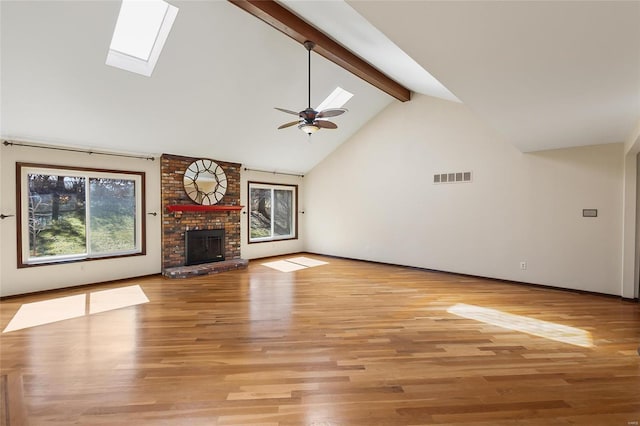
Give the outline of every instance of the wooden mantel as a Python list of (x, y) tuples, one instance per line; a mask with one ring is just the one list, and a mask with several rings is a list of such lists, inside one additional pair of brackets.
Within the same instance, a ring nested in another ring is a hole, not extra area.
[(197, 211), (237, 211), (242, 210), (245, 206), (211, 205), (205, 205), (188, 204), (184, 205), (167, 205), (167, 210), (171, 212)]

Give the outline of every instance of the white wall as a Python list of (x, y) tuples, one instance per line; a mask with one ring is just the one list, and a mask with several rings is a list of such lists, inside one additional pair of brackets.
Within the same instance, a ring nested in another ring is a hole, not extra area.
[(640, 220), (640, 211), (638, 207), (640, 203), (638, 179), (640, 144), (640, 119), (625, 143), (624, 191), (623, 212), (623, 255), (622, 268), (623, 272), (622, 283), (622, 296), (628, 298), (638, 298), (640, 291), (639, 285), (640, 263), (639, 257), (640, 251), (640, 228), (638, 224)]
[[(305, 214), (299, 213), (304, 210), (304, 182), (305, 178), (294, 176), (245, 170), (241, 168), (241, 187), (240, 191), (241, 205), (246, 207), (242, 210), (241, 219), (241, 256), (245, 259), (253, 259), (292, 253), (296, 253), (302, 251), (304, 246), (304, 224)], [(298, 239), (256, 243), (248, 244), (248, 237), (248, 190), (248, 181), (276, 184), (298, 185)]]
[[(12, 226), (10, 225), (5, 225), (5, 221), (8, 223), (14, 223), (15, 227), (15, 219), (9, 218), (5, 219), (1, 219), (0, 222), (0, 295), (2, 294), (3, 284), (3, 269), (2, 265), (4, 256), (2, 254), (2, 247), (1, 242), (4, 241), (3, 234), (3, 228), (6, 226)], [(3, 152), (5, 152), (0, 145), (0, 214), (8, 214), (3, 210), (4, 206), (2, 200), (4, 199), (3, 186), (2, 181), (3, 183), (2, 172), (4, 171), (3, 160)]]
[[(305, 249), (312, 252), (399, 264), (611, 294), (621, 295), (622, 235), (622, 208), (624, 144), (614, 144), (523, 154), (488, 127), (463, 105), (416, 94), (411, 102), (393, 104), (305, 176)], [(433, 173), (473, 171), (473, 183), (433, 185)], [(598, 218), (582, 218), (582, 208), (598, 208)], [(527, 270), (520, 270), (520, 261), (527, 261)]]
[[(158, 273), (161, 269), (161, 243), (160, 222), (162, 215), (156, 216), (146, 215), (146, 255), (54, 265), (32, 267), (17, 269), (16, 237), (17, 233), (15, 217), (0, 221), (2, 239), (0, 243), (0, 295), (5, 296), (93, 283)], [(13, 146), (1, 146), (0, 165), (0, 191), (2, 195), (0, 203), (0, 211), (6, 214), (16, 214), (16, 162), (26, 162), (52, 165), (75, 166), (121, 170), (142, 171), (146, 173), (146, 212), (160, 212), (160, 181), (159, 160), (154, 161), (59, 151), (44, 149)]]

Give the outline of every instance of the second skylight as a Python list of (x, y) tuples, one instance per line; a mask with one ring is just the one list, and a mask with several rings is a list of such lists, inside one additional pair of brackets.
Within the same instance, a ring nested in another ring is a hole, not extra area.
[(340, 87), (336, 87), (336, 89), (317, 107), (317, 111), (321, 111), (327, 109), (336, 108), (340, 108), (348, 102), (353, 95), (353, 94), (345, 90)]

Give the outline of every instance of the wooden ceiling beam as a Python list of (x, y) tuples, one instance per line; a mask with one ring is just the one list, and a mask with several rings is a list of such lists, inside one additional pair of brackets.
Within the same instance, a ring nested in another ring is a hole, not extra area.
[(312, 41), (316, 44), (314, 51), (329, 60), (395, 98), (403, 102), (410, 100), (410, 90), (394, 80), (338, 43), (316, 28), (273, 0), (227, 0), (302, 44), (307, 40)]

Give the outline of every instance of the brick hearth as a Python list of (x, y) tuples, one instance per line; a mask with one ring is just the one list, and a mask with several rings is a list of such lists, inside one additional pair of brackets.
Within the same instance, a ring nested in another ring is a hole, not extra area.
[(170, 278), (186, 278), (193, 276), (213, 274), (238, 269), (245, 269), (248, 265), (248, 260), (244, 259), (235, 259), (231, 260), (227, 260), (218, 262), (187, 266), (182, 266), (163, 269), (163, 275)]
[[(182, 211), (170, 212), (166, 207), (170, 205), (194, 205), (193, 201), (189, 198), (184, 190), (183, 183), (184, 172), (190, 164), (200, 158), (187, 157), (168, 154), (162, 154), (161, 159), (162, 238), (162, 269), (163, 275), (173, 278), (183, 278), (187, 276), (214, 273), (246, 267), (248, 261), (241, 259), (240, 248), (240, 210), (220, 211)], [(225, 261), (189, 266), (185, 266), (185, 231), (195, 229), (225, 229)], [(224, 171), (227, 178), (227, 188), (224, 196), (218, 205), (227, 206), (240, 206), (240, 164), (214, 160)]]

